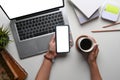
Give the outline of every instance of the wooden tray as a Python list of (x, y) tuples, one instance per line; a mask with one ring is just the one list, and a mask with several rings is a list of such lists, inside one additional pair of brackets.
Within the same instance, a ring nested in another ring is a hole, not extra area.
[(6, 50), (2, 50), (0, 53), (0, 59), (3, 66), (7, 73), (10, 78), (10, 80), (25, 80), (28, 74), (27, 73), (21, 66), (21, 65), (17, 63), (17, 62)]

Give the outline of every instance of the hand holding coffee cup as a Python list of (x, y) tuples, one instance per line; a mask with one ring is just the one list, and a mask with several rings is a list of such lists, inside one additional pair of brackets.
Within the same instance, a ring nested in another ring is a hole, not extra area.
[(96, 44), (96, 43), (95, 39), (90, 36), (85, 35), (81, 35), (81, 36), (77, 38), (76, 43), (76, 47), (82, 54), (86, 54), (91, 52), (94, 48)]

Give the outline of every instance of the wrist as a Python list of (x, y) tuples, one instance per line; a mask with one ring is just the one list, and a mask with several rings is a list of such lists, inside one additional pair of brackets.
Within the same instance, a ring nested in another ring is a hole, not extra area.
[(45, 55), (49, 58), (52, 59), (56, 58), (55, 57), (53, 52), (48, 51)]
[(94, 62), (88, 62), (89, 66), (92, 66), (97, 65), (96, 61), (92, 61)]
[(51, 62), (52, 64), (54, 62), (54, 58), (49, 57), (46, 55), (44, 55), (44, 57), (46, 60)]

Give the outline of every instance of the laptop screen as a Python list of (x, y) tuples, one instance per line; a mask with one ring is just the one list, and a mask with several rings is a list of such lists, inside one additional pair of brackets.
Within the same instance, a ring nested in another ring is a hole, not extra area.
[(22, 16), (29, 14), (35, 13), (38, 12), (45, 10), (52, 9), (53, 8), (60, 7), (64, 6), (63, 1), (64, 0), (0, 0), (0, 4), (6, 13), (9, 17), (11, 19)]

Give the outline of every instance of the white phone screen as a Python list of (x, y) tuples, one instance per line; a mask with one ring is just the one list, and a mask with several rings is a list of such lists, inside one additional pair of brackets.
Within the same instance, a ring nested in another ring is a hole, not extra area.
[(56, 43), (57, 49), (57, 53), (62, 53), (69, 52), (69, 26), (56, 26)]

